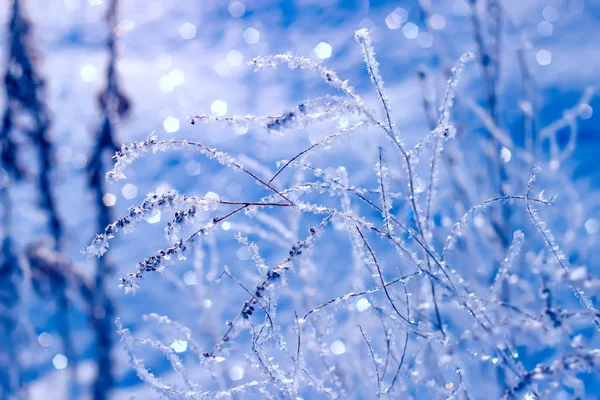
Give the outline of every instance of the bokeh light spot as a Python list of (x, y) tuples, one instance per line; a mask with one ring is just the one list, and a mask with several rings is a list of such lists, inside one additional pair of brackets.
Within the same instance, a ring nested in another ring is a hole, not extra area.
[(178, 131), (180, 126), (180, 120), (172, 116), (168, 116), (163, 122), (163, 126), (166, 132), (169, 133), (173, 133)]
[(239, 18), (243, 16), (245, 12), (245, 4), (239, 1), (234, 1), (229, 5), (228, 10), (231, 16), (235, 18)]
[(105, 206), (110, 207), (115, 205), (117, 200), (115, 195), (111, 193), (107, 193), (103, 196), (102, 200)]
[(68, 363), (68, 358), (61, 354), (56, 354), (52, 361), (54, 366), (57, 370), (61, 370), (66, 368)]
[(248, 44), (257, 44), (260, 38), (260, 32), (257, 30), (253, 28), (247, 28), (243, 33), (243, 37), (244, 41)]
[(187, 22), (183, 24), (182, 24), (179, 30), (180, 35), (183, 39), (188, 40), (195, 38), (197, 30), (195, 25)]
[(210, 110), (211, 108), (211, 113), (212, 113), (218, 116), (223, 116), (227, 114), (227, 111), (228, 107), (226, 102), (222, 100), (215, 100), (211, 105)]
[(536, 54), (536, 59), (539, 65), (544, 66), (545, 66), (550, 64), (552, 60), (552, 56), (551, 52), (545, 49), (540, 49)]
[(80, 70), (81, 78), (86, 82), (92, 82), (96, 80), (98, 75), (98, 73), (97, 68), (92, 65), (86, 65)]
[(229, 51), (226, 57), (227, 63), (231, 66), (237, 66), (241, 65), (243, 61), (243, 57), (242, 53), (236, 50), (232, 50), (230, 51)]
[(415, 24), (411, 22), (407, 22), (402, 29), (402, 31), (404, 35), (407, 39), (414, 39), (418, 37), (419, 33), (419, 27)]
[(340, 340), (336, 340), (331, 344), (330, 348), (333, 354), (336, 355), (340, 355), (345, 353), (346, 352), (346, 348), (345, 344), (341, 341)]
[(325, 42), (320, 42), (315, 48), (314, 50), (317, 57), (321, 59), (325, 59), (330, 58), (332, 53), (332, 49), (331, 45)]
[(429, 18), (429, 22), (432, 28), (436, 30), (440, 30), (445, 28), (446, 24), (446, 17), (440, 14), (435, 13)]

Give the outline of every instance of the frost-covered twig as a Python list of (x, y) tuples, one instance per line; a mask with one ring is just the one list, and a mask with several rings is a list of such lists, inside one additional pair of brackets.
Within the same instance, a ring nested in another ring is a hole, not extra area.
[(324, 96), (303, 101), (297, 107), (290, 109), (279, 115), (273, 116), (255, 116), (250, 114), (226, 117), (198, 115), (189, 117), (193, 126), (196, 122), (213, 123), (224, 123), (232, 126), (236, 126), (245, 128), (249, 124), (257, 124), (272, 132), (280, 132), (287, 129), (300, 129), (309, 125), (330, 120), (335, 120), (351, 114), (359, 114), (364, 113), (364, 109), (353, 101), (347, 101), (344, 97), (330, 96)]
[(343, 136), (347, 135), (351, 135), (360, 129), (364, 127), (365, 123), (361, 121), (355, 124), (341, 130), (320, 140), (297, 154), (289, 160), (282, 162), (283, 164), (279, 169), (268, 182), (270, 185), (283, 171), (283, 170), (300, 158), (304, 156), (311, 151), (318, 148), (327, 146), (336, 139)]
[(516, 383), (506, 391), (502, 399), (508, 399), (513, 398), (519, 393), (527, 389), (536, 381), (540, 381), (548, 379), (552, 379), (556, 382), (556, 375), (561, 375), (568, 371), (594, 371), (598, 372), (600, 368), (600, 351), (597, 349), (576, 349), (576, 351), (564, 354), (557, 360), (550, 364), (539, 363)]
[(193, 205), (204, 211), (208, 211), (215, 210), (219, 205), (221, 201), (217, 198), (197, 198), (179, 194), (175, 191), (169, 191), (165, 193), (149, 193), (140, 205), (129, 208), (129, 214), (104, 227), (104, 233), (98, 235), (93, 239), (92, 244), (83, 252), (93, 256), (102, 257), (108, 249), (110, 240), (114, 238), (117, 233), (122, 230), (126, 233), (131, 232), (135, 223), (142, 220), (152, 217), (155, 213), (161, 210), (178, 209), (178, 210), (185, 209)]
[(416, 201), (417, 194), (414, 187), (414, 175), (409, 154), (405, 149), (402, 141), (396, 134), (394, 128), (395, 124), (391, 112), (389, 101), (383, 87), (383, 81), (379, 72), (379, 64), (375, 58), (375, 55), (371, 37), (367, 29), (361, 29), (355, 32), (355, 38), (360, 44), (370, 77), (374, 85), (377, 92), (378, 98), (383, 107), (387, 122), (386, 134), (399, 150), (404, 158), (407, 176), (409, 194), (408, 196), (411, 203), (413, 214), (413, 218), (418, 228), (418, 230), (422, 235), (423, 231), (419, 215), (419, 210)]
[(124, 169), (131, 164), (137, 159), (151, 152), (155, 153), (160, 152), (177, 149), (182, 150), (195, 150), (227, 167), (240, 170), (260, 184), (269, 190), (277, 194), (291, 204), (291, 201), (267, 183), (250, 171), (245, 168), (243, 164), (233, 157), (223, 152), (208, 147), (200, 143), (191, 141), (172, 139), (171, 140), (159, 141), (155, 135), (151, 134), (144, 142), (134, 142), (130, 144), (122, 146), (121, 150), (115, 154), (116, 161), (112, 170), (107, 173), (107, 178), (117, 181), (125, 178)]
[[(531, 192), (533, 184), (536, 179), (536, 175), (540, 168), (539, 166), (535, 166), (532, 170), (527, 186), (526, 203), (526, 208), (532, 223), (543, 237), (546, 246), (554, 258), (556, 262), (561, 268), (568, 278), (570, 271), (570, 266), (567, 258), (562, 251), (553, 234), (539, 215), (537, 210), (533, 208), (531, 202), (536, 199), (531, 198)], [(594, 306), (590, 298), (580, 289), (569, 283), (567, 283), (573, 292), (575, 296), (584, 307), (595, 315), (598, 315), (598, 311)], [(600, 330), (600, 318), (596, 317), (593, 320), (597, 330)]]
[(439, 107), (439, 114), (435, 128), (430, 131), (423, 139), (419, 141), (409, 153), (411, 157), (418, 155), (424, 148), (427, 143), (435, 142), (439, 139), (446, 140), (453, 137), (456, 131), (450, 122), (450, 110), (454, 104), (454, 98), (456, 93), (456, 89), (466, 65), (474, 59), (474, 54), (469, 52), (462, 55), (451, 71), (451, 75), (447, 82), (446, 90), (441, 104)]
[(519, 195), (515, 195), (513, 196), (502, 196), (489, 199), (473, 207), (466, 212), (460, 220), (455, 223), (450, 233), (447, 237), (441, 256), (442, 260), (445, 258), (447, 252), (453, 248), (458, 237), (465, 226), (467, 221), (476, 213), (483, 212), (490, 206), (495, 203), (500, 202), (516, 200), (525, 201), (532, 201), (547, 205), (553, 204), (551, 200), (528, 198), (527, 196)]
[(394, 386), (400, 374), (400, 372), (404, 363), (405, 358), (407, 349), (408, 347), (409, 336), (409, 332), (405, 332), (405, 338), (403, 346), (402, 354), (399, 362), (398, 363), (394, 377), (385, 392), (390, 393)]
[(256, 265), (257, 269), (261, 275), (266, 275), (268, 268), (263, 257), (260, 255), (259, 248), (257, 244), (249, 241), (247, 237), (243, 237), (239, 232), (235, 237), (238, 242), (246, 246), (246, 247), (250, 252), (252, 258)]
[(370, 77), (377, 91), (378, 99), (383, 107), (387, 124), (388, 134), (392, 136), (396, 143), (402, 146), (402, 144), (399, 138), (395, 137), (394, 130), (395, 123), (391, 112), (391, 108), (389, 104), (389, 100), (383, 86), (383, 81), (379, 71), (379, 64), (376, 59), (371, 37), (367, 29), (363, 28), (355, 32), (355, 38), (361, 46), (365, 63), (367, 66)]
[[(538, 146), (542, 146), (546, 139), (549, 143), (549, 157), (552, 168), (555, 169), (571, 155), (575, 149), (577, 138), (577, 118), (580, 117), (594, 96), (597, 91), (592, 87), (587, 87), (584, 91), (579, 100), (574, 106), (567, 110), (563, 111), (563, 116), (540, 130), (536, 140)], [(570, 130), (567, 142), (562, 149), (559, 146), (558, 132), (568, 126)]]
[[(431, 212), (432, 200), (435, 196), (436, 187), (438, 178), (439, 159), (440, 155), (443, 150), (444, 141), (454, 136), (457, 130), (450, 124), (450, 109), (454, 104), (454, 99), (457, 86), (466, 64), (471, 61), (475, 56), (471, 53), (464, 53), (451, 71), (451, 76), (448, 80), (445, 94), (441, 105), (438, 112), (440, 112), (436, 129), (441, 132), (433, 136), (434, 146), (431, 157), (429, 180), (426, 197), (425, 216), (424, 226), (429, 235), (429, 224)], [(427, 137), (417, 145), (411, 154), (411, 157), (418, 150), (422, 143), (427, 141)]]
[(359, 292), (352, 292), (339, 296), (328, 301), (310, 310), (304, 315), (302, 319), (305, 320), (313, 313), (317, 313), (321, 310), (331, 305), (334, 305), (348, 300), (352, 298), (365, 296), (369, 294), (375, 293), (383, 289), (384, 286), (387, 287), (395, 284), (399, 282), (407, 283), (409, 279), (410, 279), (420, 274), (419, 272), (415, 272), (405, 276), (394, 279), (388, 282), (383, 286)]
[(378, 149), (378, 158), (379, 160), (375, 167), (376, 173), (379, 182), (380, 189), (381, 201), (382, 215), (384, 219), (384, 225), (386, 230), (388, 234), (392, 234), (393, 229), (390, 222), (390, 214), (392, 207), (392, 202), (387, 193), (389, 191), (388, 172), (388, 168), (384, 161), (383, 154), (383, 150), (380, 146)]
[(497, 286), (504, 280), (510, 269), (514, 267), (516, 260), (520, 253), (524, 242), (524, 235), (522, 231), (518, 230), (513, 233), (513, 240), (507, 255), (503, 261), (494, 278), (491, 285), (488, 294), (494, 294), (495, 290), (497, 290)]
[(210, 353), (206, 353), (206, 357), (213, 357), (216, 350), (220, 349), (223, 344), (229, 340), (236, 323), (240, 318), (244, 319), (248, 319), (251, 314), (247, 314), (250, 307), (256, 304), (259, 300), (265, 296), (267, 290), (278, 281), (280, 280), (285, 273), (290, 267), (293, 260), (301, 255), (305, 251), (311, 248), (312, 243), (330, 221), (331, 216), (327, 216), (315, 227), (310, 228), (309, 232), (309, 236), (292, 246), (287, 257), (281, 262), (269, 270), (265, 278), (257, 285), (254, 293), (250, 299), (244, 303), (244, 305), (232, 322), (228, 323), (228, 328), (221, 339), (215, 345)]
[(129, 330), (128, 329), (124, 329), (119, 318), (117, 318), (115, 322), (117, 327), (117, 332), (121, 337), (121, 341), (132, 365), (140, 379), (147, 384), (160, 395), (168, 399), (176, 400), (183, 399), (196, 399), (200, 397), (192, 393), (186, 393), (164, 383), (147, 369), (142, 359), (140, 359), (134, 354), (132, 349), (133, 339)]
[(364, 340), (367, 345), (374, 367), (377, 380), (377, 386), (378, 388), (377, 393), (378, 397), (380, 397), (382, 392), (382, 384), (378, 366), (378, 362), (373, 349), (363, 330), (362, 326), (358, 325), (359, 329)]
[(397, 308), (395, 303), (391, 297), (386, 284), (383, 277), (380, 265), (371, 247), (361, 231), (357, 225), (356, 229), (369, 253), (376, 268), (376, 274), (381, 284), (381, 286), (390, 304), (398, 316), (403, 320), (410, 325), (417, 325), (411, 321), (409, 304), (408, 301), (408, 296), (406, 296), (407, 310), (407, 316), (403, 316)]

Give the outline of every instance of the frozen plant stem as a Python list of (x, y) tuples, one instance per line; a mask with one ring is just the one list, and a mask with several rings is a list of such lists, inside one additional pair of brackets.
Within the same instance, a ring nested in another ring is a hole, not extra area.
[[(126, 117), (130, 110), (130, 102), (121, 89), (117, 71), (117, 63), (118, 59), (116, 31), (118, 23), (118, 16), (119, 0), (110, 0), (105, 17), (108, 34), (106, 45), (109, 58), (106, 71), (106, 86), (97, 98), (101, 114), (101, 122), (96, 134), (94, 147), (87, 168), (89, 189), (93, 192), (97, 209), (97, 225), (99, 229), (104, 229), (109, 226), (112, 219), (111, 210), (105, 203), (105, 196), (107, 192), (103, 178), (106, 170), (105, 163), (108, 155), (118, 150), (117, 140), (115, 136), (116, 126), (120, 120)], [(110, 355), (113, 344), (113, 332), (114, 306), (106, 291), (106, 280), (112, 273), (112, 267), (106, 258), (98, 258), (96, 262), (95, 285), (91, 301), (93, 305), (90, 317), (95, 333), (97, 345), (96, 360), (98, 371), (93, 387), (93, 400), (106, 400), (114, 384), (113, 365)]]
[(407, 308), (407, 317), (403, 316), (397, 308), (388, 291), (387, 286), (383, 278), (381, 268), (373, 251), (371, 247), (364, 236), (361, 230), (356, 225), (356, 229), (369, 253), (376, 268), (377, 272), (378, 279), (380, 280), (381, 286), (390, 304), (398, 316), (403, 320), (410, 325), (417, 325), (410, 321), (409, 306), (408, 297), (406, 298)]
[(388, 126), (385, 130), (386, 134), (396, 146), (401, 153), (406, 165), (409, 190), (409, 198), (414, 215), (414, 220), (420, 233), (423, 233), (418, 210), (416, 203), (416, 197), (414, 187), (414, 179), (409, 155), (405, 150), (401, 140), (394, 132), (394, 125), (392, 117), (390, 113), (389, 101), (384, 91), (382, 78), (379, 72), (379, 65), (376, 60), (371, 38), (367, 29), (361, 29), (355, 32), (355, 37), (361, 46), (364, 58), (366, 64), (372, 81), (376, 89), (379, 100), (383, 107)]
[[(0, 369), (6, 369), (6, 374), (0, 372), (0, 397), (20, 397), (23, 383), (21, 379), (19, 343), (15, 341), (20, 324), (14, 318), (20, 299), (20, 289), (22, 276), (20, 258), (15, 249), (17, 243), (12, 236), (11, 220), (8, 214), (12, 213), (12, 206), (8, 186), (12, 184), (11, 180), (18, 181), (23, 178), (35, 177), (39, 200), (38, 206), (47, 217), (47, 227), (44, 232), (51, 236), (50, 246), (57, 250), (62, 249), (63, 231), (63, 223), (58, 213), (52, 178), (54, 158), (54, 147), (50, 138), (51, 118), (50, 109), (46, 101), (46, 82), (39, 73), (32, 41), (32, 23), (26, 15), (22, 0), (14, 0), (6, 4), (10, 7), (10, 18), (7, 25), (6, 68), (3, 81), (6, 95), (0, 130), (2, 184), (0, 188), (2, 199), (4, 219), (3, 223), (2, 254), (0, 264), (0, 276), (5, 282), (6, 295), (12, 298), (0, 300), (0, 305), (7, 306), (0, 314), (4, 314), (1, 328), (5, 334), (0, 336), (8, 339), (9, 347), (13, 347), (7, 354), (13, 354), (7, 359), (12, 364), (6, 366), (0, 365)], [(65, 287), (57, 285), (53, 290), (53, 297), (59, 318), (58, 328), (61, 332), (65, 356), (70, 359), (69, 368), (72, 383), (71, 388), (76, 386), (76, 356), (71, 352), (68, 319), (69, 304), (66, 300)], [(24, 142), (19, 137), (26, 138), (37, 153), (37, 170), (33, 173), (22, 166), (19, 159), (24, 147), (19, 145)], [(43, 270), (36, 270), (35, 274), (43, 274)]]
[(322, 220), (320, 224), (310, 229), (310, 233), (308, 237), (294, 245), (289, 252), (289, 255), (280, 263), (270, 269), (265, 278), (260, 284), (256, 286), (255, 292), (249, 300), (245, 302), (243, 308), (232, 321), (228, 323), (228, 327), (223, 336), (213, 348), (212, 352), (204, 354), (207, 357), (214, 357), (215, 351), (220, 349), (224, 343), (228, 341), (236, 323), (240, 318), (245, 319), (249, 318), (248, 311), (250, 306), (258, 303), (259, 299), (265, 295), (267, 290), (281, 279), (283, 274), (290, 268), (292, 260), (301, 255), (305, 249), (308, 249), (317, 234), (323, 230), (330, 220), (332, 216), (328, 216)]
[[(553, 256), (556, 263), (560, 266), (564, 273), (567, 280), (569, 277), (570, 267), (566, 257), (560, 248), (554, 236), (546, 224), (541, 218), (538, 213), (531, 205), (532, 200), (531, 195), (532, 186), (536, 179), (536, 173), (540, 170), (540, 166), (535, 166), (532, 170), (527, 187), (526, 203), (527, 211), (533, 224), (542, 236), (545, 244)], [(594, 315), (593, 322), (596, 326), (596, 330), (600, 332), (600, 314), (589, 298), (583, 291), (568, 283), (575, 296), (584, 307)]]
[(363, 328), (359, 325), (358, 324), (359, 329), (364, 340), (367, 345), (370, 354), (374, 367), (377, 380), (377, 384), (378, 388), (377, 391), (378, 399), (379, 397), (380, 399), (382, 390), (381, 389), (382, 384), (378, 366), (377, 358), (376, 357), (373, 349), (363, 330)]

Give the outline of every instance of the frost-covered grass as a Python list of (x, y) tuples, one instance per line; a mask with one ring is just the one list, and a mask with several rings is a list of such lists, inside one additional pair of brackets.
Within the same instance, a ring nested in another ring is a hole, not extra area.
[[(597, 374), (600, 358), (596, 334), (600, 316), (592, 301), (600, 282), (583, 265), (569, 266), (586, 247), (582, 240), (567, 240), (566, 250), (560, 242), (568, 232), (580, 232), (583, 226), (548, 223), (575, 206), (560, 201), (565, 179), (559, 166), (572, 149), (556, 144), (559, 129), (575, 123), (580, 104), (549, 126), (533, 132), (529, 142), (517, 144), (500, 124), (492, 69), (501, 64), (465, 53), (449, 72), (444, 91), (415, 99), (414, 112), (427, 111), (431, 129), (414, 146), (407, 145), (401, 126), (396, 125), (368, 29), (355, 32), (379, 105), (365, 103), (348, 81), (324, 65), (290, 53), (256, 58), (249, 63), (258, 70), (278, 66), (308, 70), (338, 93), (304, 101), (291, 110), (276, 110), (273, 116), (193, 116), (190, 120), (202, 135), (203, 123), (236, 126), (259, 125), (274, 135), (295, 135), (305, 130), (338, 128), (303, 149), (280, 149), (282, 154), (294, 154), (275, 165), (246, 164), (235, 157), (202, 144), (200, 140), (150, 138), (123, 146), (108, 177), (121, 180), (134, 160), (164, 151), (193, 151), (231, 171), (231, 178), (257, 184), (263, 194), (252, 198), (257, 189), (241, 191), (240, 198), (226, 198), (211, 192), (205, 196), (160, 191), (152, 194), (96, 237), (86, 253), (101, 257), (119, 231), (129, 232), (136, 222), (161, 212), (176, 211), (165, 229), (169, 245), (143, 260), (120, 282), (125, 291), (152, 291), (152, 274), (180, 275), (177, 260), (194, 267), (182, 277), (202, 308), (192, 308), (200, 321), (196, 330), (185, 327), (165, 316), (149, 315), (147, 320), (158, 324), (157, 339), (138, 339), (117, 322), (123, 345), (140, 379), (165, 398), (267, 397), (272, 398), (547, 398), (561, 395), (586, 396), (586, 373)], [(478, 57), (488, 94), (483, 106), (460, 96), (459, 78), (477, 65), (466, 65)], [(157, 377), (140, 354), (144, 345), (165, 355), (177, 377)], [(226, 251), (233, 237), (243, 246), (256, 268), (251, 270)], [(452, 118), (456, 106), (471, 112), (463, 121)], [(423, 70), (419, 75), (426, 91), (433, 77)], [(548, 158), (543, 148), (545, 139), (552, 144)], [(344, 154), (345, 165), (337, 165), (337, 154)], [(373, 163), (364, 165), (364, 152)], [(478, 41), (480, 57), (485, 43)], [(539, 175), (543, 187), (533, 184)], [(531, 115), (524, 111), (525, 126)]]
[(0, 398), (36, 399), (227, 398), (595, 398), (598, 390), (598, 233), (599, 190), (581, 175), (598, 179), (593, 158), (599, 99), (587, 84), (598, 79), (593, 39), (599, 30), (593, 1), (460, 0), (405, 3), (289, 0), (193, 1), (164, 2), (143, 0), (73, 1), (11, 0), (0, 8), (0, 44), (4, 79), (0, 135)]

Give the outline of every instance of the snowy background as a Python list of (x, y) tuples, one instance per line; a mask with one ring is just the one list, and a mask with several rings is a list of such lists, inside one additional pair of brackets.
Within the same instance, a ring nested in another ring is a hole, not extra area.
[[(280, 69), (255, 72), (246, 63), (256, 56), (291, 51), (334, 68), (343, 79), (349, 79), (367, 103), (377, 104), (353, 31), (365, 27), (370, 30), (402, 140), (412, 146), (429, 130), (421, 105), (422, 93), (416, 70), (422, 66), (433, 72), (453, 64), (465, 51), (475, 51), (468, 3), (463, 0), (431, 0), (430, 30), (425, 28), (417, 1), (283, 0), (216, 1), (122, 0), (117, 31), (119, 46), (118, 72), (122, 86), (132, 103), (132, 114), (116, 126), (116, 137), (123, 143), (145, 139), (152, 130), (163, 140), (173, 137), (192, 139), (238, 156), (247, 166), (259, 161), (275, 172), (275, 160), (290, 157), (325, 134), (321, 129), (288, 132), (280, 137), (255, 126), (248, 129), (189, 123), (188, 115), (277, 114), (296, 105), (304, 99), (333, 92), (310, 72)], [(105, 83), (106, 35), (105, 15), (107, 0), (29, 0), (23, 3), (34, 27), (32, 44), (39, 57), (38, 72), (46, 79), (53, 124), (50, 132), (56, 151), (54, 192), (65, 227), (66, 255), (82, 276), (93, 279), (95, 263), (80, 254), (97, 232), (93, 196), (86, 185), (85, 168), (100, 119), (95, 97)], [(541, 127), (561, 117), (563, 110), (574, 106), (586, 88), (599, 82), (600, 3), (592, 0), (506, 0), (499, 107), (503, 110), (503, 128), (508, 131), (519, 123), (519, 74), (515, 49), (524, 48), (535, 86)], [(137, 295), (125, 294), (118, 286), (118, 278), (133, 269), (138, 261), (164, 247), (163, 224), (170, 220), (158, 215), (140, 224), (134, 233), (116, 238), (107, 256), (116, 269), (109, 291), (121, 321), (138, 337), (150, 337), (151, 328), (140, 316), (152, 312), (164, 314), (189, 326), (203, 339), (212, 323), (224, 329), (224, 319), (213, 321), (202, 313), (214, 306), (235, 312), (246, 294), (227, 290), (197, 305), (189, 261), (179, 264), (171, 273), (146, 279)], [(128, 169), (128, 180), (107, 185), (106, 205), (113, 208), (115, 216), (125, 215), (127, 207), (140, 203), (147, 192), (168, 188), (202, 196), (211, 191), (227, 198), (251, 197), (252, 192), (264, 194), (260, 187), (190, 152), (170, 152), (144, 158)], [(25, 301), (28, 344), (23, 351), (24, 376), (31, 399), (66, 398), (70, 376), (62, 355), (62, 347), (53, 306), (30, 291)], [(600, 176), (596, 157), (600, 147), (600, 97), (594, 97), (580, 117), (576, 150), (564, 168), (585, 187), (582, 197), (599, 198)], [(79, 398), (89, 398), (88, 387), (95, 377), (94, 342), (82, 302), (75, 294), (69, 315), (78, 362)], [(32, 184), (26, 182), (13, 189), (17, 248), (44, 234), (45, 214), (37, 208)], [(116, 385), (113, 398), (153, 398), (157, 395), (142, 385), (117, 342), (113, 351)], [(333, 151), (328, 157), (330, 166), (346, 165), (348, 170), (373, 160), (358, 140), (349, 153)], [(250, 256), (233, 238), (235, 227), (225, 225), (221, 230), (231, 230), (222, 243), (225, 253), (219, 264), (247, 263)], [(465, 96), (482, 97), (481, 70), (476, 66), (470, 66), (460, 85)], [(0, 6), (0, 54), (5, 57), (10, 0)], [(156, 376), (170, 375), (171, 367), (158, 353), (144, 358)], [(598, 235), (599, 207), (589, 207), (583, 220), (588, 236)], [(328, 260), (332, 276), (343, 274), (334, 240)], [(242, 356), (228, 370), (231, 380), (243, 380), (245, 364)], [(598, 251), (591, 249), (584, 260), (592, 274), (599, 275)], [(322, 300), (353, 289), (323, 281), (330, 292)], [(34, 155), (20, 155), (25, 163), (33, 163)], [(513, 139), (520, 144), (523, 139), (518, 132)]]

